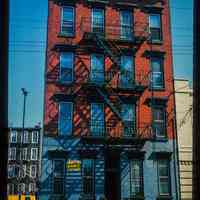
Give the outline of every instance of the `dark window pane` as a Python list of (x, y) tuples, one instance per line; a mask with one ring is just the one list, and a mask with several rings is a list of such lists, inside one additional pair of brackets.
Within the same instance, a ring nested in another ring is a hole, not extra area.
[(166, 137), (166, 133), (165, 120), (165, 112), (164, 108), (153, 108), (153, 131), (156, 137)]
[(170, 176), (169, 169), (170, 171), (169, 166), (170, 168), (169, 161), (167, 160), (159, 160), (158, 163), (158, 172), (159, 188), (159, 194), (162, 195), (170, 195)]
[(134, 78), (134, 74), (133, 57), (131, 56), (121, 56), (121, 69), (120, 71), (121, 75), (120, 77), (121, 87), (132, 87), (133, 85)]
[(54, 178), (54, 182), (53, 187), (54, 194), (63, 194), (64, 192), (64, 183), (63, 178)]
[(103, 84), (104, 82), (104, 56), (99, 54), (92, 54), (91, 57), (91, 65), (90, 80), (93, 82)]
[(85, 159), (82, 161), (82, 165), (83, 179), (83, 193), (87, 195), (91, 195), (94, 194), (94, 161), (90, 159)]
[(92, 9), (92, 30), (94, 33), (98, 33), (103, 34), (104, 32), (104, 10), (102, 9)]
[(68, 102), (64, 103), (60, 103), (59, 116), (59, 133), (62, 135), (71, 135), (72, 131), (72, 122), (73, 108), (73, 104)]
[(161, 59), (157, 58), (152, 58), (151, 61), (151, 67), (152, 71), (151, 76), (151, 88), (163, 88), (164, 86), (164, 82), (163, 67), (163, 63)]
[(105, 129), (104, 118), (104, 105), (102, 104), (93, 103), (92, 105), (91, 103), (91, 126), (90, 124), (91, 134), (94, 136), (103, 136), (104, 134)]
[(60, 58), (60, 81), (63, 83), (71, 83), (73, 80), (73, 74), (74, 58), (74, 54), (71, 52), (67, 52), (69, 53), (61, 53)]
[(149, 17), (149, 25), (151, 37), (152, 42), (153, 41), (160, 41), (162, 39), (161, 34), (161, 18), (160, 14), (151, 14)]
[(133, 27), (132, 16), (133, 18), (132, 12), (128, 11), (121, 11), (120, 14), (121, 31), (121, 39), (129, 40), (133, 39)]

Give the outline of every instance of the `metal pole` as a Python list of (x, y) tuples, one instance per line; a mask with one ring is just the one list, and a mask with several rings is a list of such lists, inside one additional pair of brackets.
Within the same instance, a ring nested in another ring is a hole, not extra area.
[(9, 21), (9, 0), (1, 0), (0, 3), (0, 94), (1, 98), (0, 111), (0, 153), (1, 157), (0, 166), (0, 199), (3, 200), (7, 199), (7, 171), (8, 149), (8, 53), (9, 25), (8, 27)]
[[(24, 137), (24, 131), (25, 125), (25, 121), (26, 107), (26, 101), (28, 93), (25, 89), (26, 88), (23, 88), (21, 89), (24, 97), (23, 102), (23, 112), (22, 127), (22, 137)], [(21, 164), (20, 168), (23, 169), (23, 161), (21, 160), (20, 166)], [(26, 180), (25, 178), (25, 193), (26, 191), (26, 186), (27, 188)], [(19, 196), (19, 200), (21, 200), (21, 193)]]
[(200, 147), (199, 149), (200, 143), (200, 139), (199, 135), (200, 131), (200, 111), (199, 107), (200, 101), (200, 31), (200, 1), (198, 0), (194, 0), (194, 38), (193, 42), (194, 46), (194, 56), (193, 61), (194, 65), (193, 72), (193, 89), (194, 93), (193, 104), (193, 200), (199, 200), (200, 192), (199, 187), (200, 189)]

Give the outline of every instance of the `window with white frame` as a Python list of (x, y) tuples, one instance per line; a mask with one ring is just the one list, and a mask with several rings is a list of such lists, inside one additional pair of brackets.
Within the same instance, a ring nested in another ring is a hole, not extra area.
[(150, 81), (151, 85), (151, 89), (163, 89), (164, 87), (164, 61), (162, 57), (151, 57), (151, 83)]
[(134, 104), (123, 104), (121, 107), (121, 115), (123, 120), (124, 128), (123, 136), (133, 136), (135, 133), (135, 127), (136, 117), (136, 113), (135, 109), (136, 109)]
[(156, 138), (160, 139), (162, 138), (166, 138), (166, 123), (165, 108), (162, 106), (155, 106), (151, 109), (153, 109), (153, 132)]
[(9, 194), (11, 195), (15, 193), (15, 188), (13, 183), (9, 183), (7, 189), (7, 191), (8, 189), (7, 194)]
[(28, 160), (28, 148), (22, 148), (21, 151), (21, 160)]
[(11, 131), (10, 134), (10, 143), (17, 143), (17, 134), (18, 136), (17, 131)]
[(164, 160), (158, 160), (158, 187), (159, 195), (162, 196), (169, 196), (171, 193), (171, 189), (170, 172), (170, 161), (168, 160), (162, 159)]
[(9, 150), (9, 160), (16, 160), (16, 148), (15, 147), (11, 147)]
[(26, 165), (21, 165), (23, 166), (19, 168), (19, 178), (24, 178), (26, 175)]
[(32, 193), (36, 192), (36, 184), (34, 183), (30, 183), (29, 186), (29, 192)]
[(35, 178), (36, 178), (37, 172), (37, 165), (30, 165), (30, 177)]
[(21, 193), (25, 193), (25, 183), (19, 183), (18, 186), (18, 192)]
[(37, 131), (32, 131), (32, 143), (37, 144), (39, 140), (39, 132)]
[(75, 32), (75, 11), (74, 7), (68, 6), (64, 6), (63, 8), (62, 6), (61, 21), (61, 34), (66, 36), (70, 37), (74, 36)]
[(135, 196), (143, 194), (143, 161), (141, 160), (131, 160), (131, 196)]
[(38, 158), (38, 148), (31, 148), (31, 160), (37, 160)]
[(14, 165), (8, 165), (8, 178), (12, 178), (16, 176), (16, 166)]
[(23, 136), (23, 143), (25, 144), (29, 143), (29, 132), (28, 131), (24, 131)]

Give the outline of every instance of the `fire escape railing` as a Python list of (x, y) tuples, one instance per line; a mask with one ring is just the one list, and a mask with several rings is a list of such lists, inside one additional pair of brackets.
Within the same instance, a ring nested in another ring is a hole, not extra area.
[(153, 137), (153, 129), (150, 123), (143, 123), (138, 126), (139, 125), (136, 125), (134, 121), (124, 121), (124, 123), (122, 123), (118, 122), (117, 124), (114, 122), (109, 122), (101, 121), (95, 120), (97, 121), (92, 121), (88, 123), (80, 123), (78, 126), (74, 127), (76, 132), (77, 131), (85, 134), (81, 136), (84, 137), (103, 138), (122, 138), (147, 139), (152, 139)]

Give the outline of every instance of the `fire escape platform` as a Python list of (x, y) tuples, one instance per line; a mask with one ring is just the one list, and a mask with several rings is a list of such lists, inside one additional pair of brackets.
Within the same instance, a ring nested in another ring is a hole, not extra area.
[(81, 139), (81, 141), (86, 143), (87, 144), (96, 144), (113, 145), (127, 145), (144, 146), (145, 142), (149, 139), (145, 138), (141, 138), (132, 136), (122, 137), (109, 137), (87, 136), (82, 136)]

